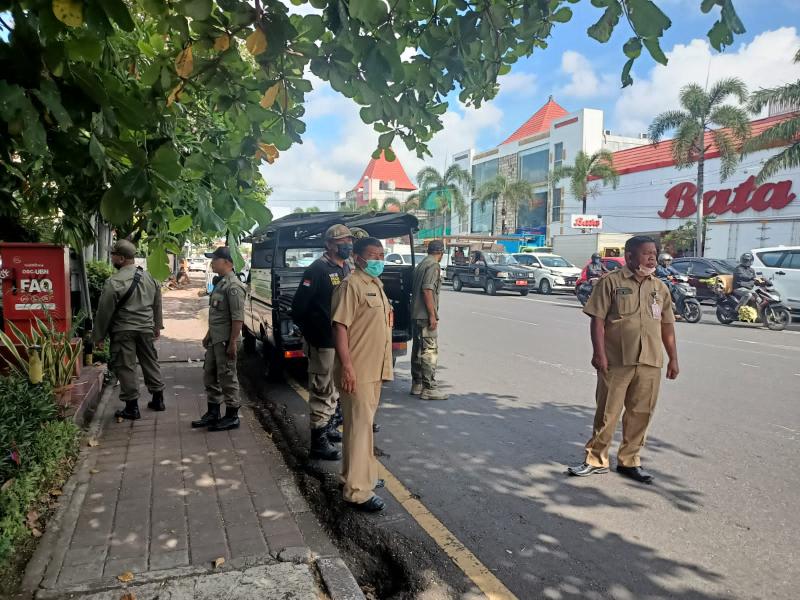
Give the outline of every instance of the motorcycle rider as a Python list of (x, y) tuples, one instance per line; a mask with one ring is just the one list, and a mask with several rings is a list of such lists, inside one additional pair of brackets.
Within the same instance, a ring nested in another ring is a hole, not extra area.
[(663, 280), (667, 280), (672, 276), (679, 275), (680, 273), (676, 268), (672, 266), (673, 257), (668, 253), (661, 253), (658, 258), (658, 265), (656, 268), (656, 277)]
[(605, 274), (609, 272), (601, 260), (601, 256), (598, 252), (591, 255), (591, 260), (587, 268), (587, 280), (591, 281), (593, 279), (602, 277)]
[(741, 308), (747, 304), (752, 296), (753, 291), (757, 277), (756, 273), (752, 266), (754, 258), (751, 253), (747, 252), (741, 255), (739, 264), (734, 271), (733, 278), (733, 294), (739, 301), (737, 310)]

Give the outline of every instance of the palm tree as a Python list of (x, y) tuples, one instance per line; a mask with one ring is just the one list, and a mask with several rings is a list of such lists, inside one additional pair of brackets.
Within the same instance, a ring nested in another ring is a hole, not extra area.
[[(770, 147), (789, 145), (777, 154), (768, 159), (764, 164), (757, 177), (758, 183), (762, 183), (773, 174), (780, 170), (800, 166), (800, 116), (796, 112), (793, 116), (774, 125), (750, 140), (744, 147), (747, 153)], [(759, 90), (752, 95), (749, 106), (751, 112), (758, 113), (768, 104), (773, 103), (790, 107), (795, 110), (800, 106), (800, 80), (775, 88)], [(800, 63), (800, 50), (794, 55), (794, 63)]]
[(442, 173), (432, 167), (426, 167), (420, 170), (417, 175), (417, 180), (419, 188), (417, 204), (417, 208), (423, 208), (429, 198), (433, 197), (434, 202), (433, 217), (441, 213), (443, 220), (443, 236), (446, 232), (449, 215), (455, 212), (462, 218), (467, 214), (467, 206), (464, 196), (464, 189), (468, 189), (472, 184), (472, 178), (469, 173), (456, 164), (452, 164)]
[(583, 151), (579, 151), (576, 155), (574, 165), (568, 165), (556, 167), (550, 177), (553, 184), (565, 178), (570, 180), (569, 189), (574, 198), (580, 198), (582, 203), (582, 214), (586, 214), (587, 206), (587, 196), (597, 194), (597, 186), (592, 187), (591, 180), (600, 179), (604, 185), (611, 185), (615, 190), (619, 182), (619, 175), (613, 165), (613, 156), (610, 151), (602, 149), (590, 155)]
[(678, 168), (685, 168), (697, 164), (696, 255), (703, 256), (703, 201), (705, 156), (711, 145), (706, 143), (706, 133), (710, 133), (711, 139), (720, 152), (721, 168), (720, 173), (722, 182), (733, 173), (740, 159), (740, 151), (750, 134), (750, 123), (747, 111), (737, 106), (722, 104), (730, 95), (743, 104), (747, 102), (747, 90), (743, 81), (735, 77), (720, 80), (707, 91), (697, 84), (690, 84), (682, 88), (679, 97), (682, 110), (671, 110), (658, 115), (649, 128), (649, 135), (654, 145), (659, 143), (667, 132), (675, 129), (676, 135), (672, 143), (672, 155)]
[(501, 200), (501, 234), (505, 235), (508, 230), (506, 218), (509, 209), (514, 216), (514, 223), (516, 223), (516, 216), (519, 206), (524, 202), (531, 203), (534, 195), (533, 186), (526, 180), (512, 181), (501, 175), (497, 176), (483, 184), (476, 192), (477, 198), (483, 208), (488, 201)]

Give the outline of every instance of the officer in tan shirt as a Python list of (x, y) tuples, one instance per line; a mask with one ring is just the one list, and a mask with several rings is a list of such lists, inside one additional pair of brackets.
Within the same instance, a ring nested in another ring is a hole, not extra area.
[(668, 354), (667, 379), (676, 379), (679, 371), (674, 326), (675, 319), (668, 287), (653, 275), (657, 262), (657, 245), (651, 237), (637, 236), (627, 241), (625, 248), (626, 266), (603, 277), (595, 287), (583, 311), (591, 317), (591, 336), (593, 347), (592, 365), (597, 369), (596, 410), (592, 435), (586, 446), (586, 459), (582, 465), (567, 468), (570, 475), (583, 476), (608, 472), (609, 450), (623, 408), (623, 439), (618, 451), (617, 472), (642, 483), (651, 483), (654, 477), (642, 468), (639, 455), (658, 398), (663, 362), (662, 344)]
[(378, 479), (377, 463), (373, 451), (373, 420), (379, 402), (382, 382), (392, 380), (392, 308), (379, 278), (383, 271), (384, 253), (380, 240), (368, 237), (357, 240), (354, 245), (354, 262), (356, 269), (334, 292), (332, 304), (332, 317), (336, 355), (334, 373), (344, 417), (342, 475), (344, 500), (360, 510), (374, 512), (384, 509), (384, 501), (372, 491), (383, 484)]

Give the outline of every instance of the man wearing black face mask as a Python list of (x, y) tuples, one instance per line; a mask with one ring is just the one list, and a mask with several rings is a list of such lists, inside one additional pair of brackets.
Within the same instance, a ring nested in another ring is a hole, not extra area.
[(336, 407), (336, 395), (332, 378), (335, 353), (331, 321), (331, 304), (333, 292), (350, 272), (347, 260), (352, 253), (353, 245), (352, 233), (344, 224), (330, 226), (325, 235), (326, 252), (306, 269), (292, 303), (292, 318), (302, 331), (304, 339), (304, 350), (308, 360), (309, 399), (311, 434), (310, 458), (325, 460), (340, 460), (341, 453), (332, 442), (341, 442), (341, 434), (331, 421)]

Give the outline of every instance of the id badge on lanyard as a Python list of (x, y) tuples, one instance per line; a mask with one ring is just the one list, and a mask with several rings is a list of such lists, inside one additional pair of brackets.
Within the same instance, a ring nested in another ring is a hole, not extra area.
[(661, 306), (658, 302), (657, 297), (657, 292), (653, 291), (651, 294), (652, 298), (652, 302), (651, 306), (653, 319), (661, 320), (661, 314), (662, 310)]

